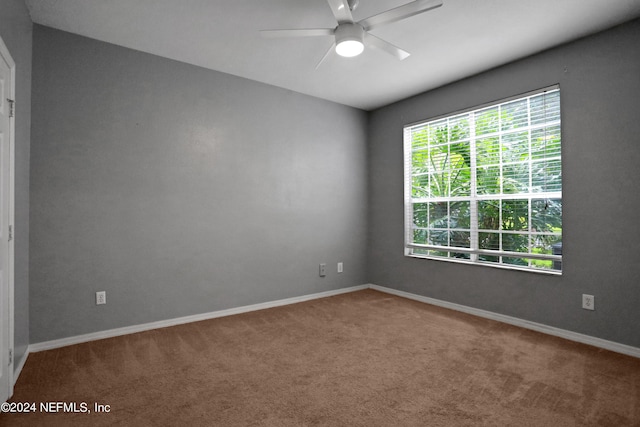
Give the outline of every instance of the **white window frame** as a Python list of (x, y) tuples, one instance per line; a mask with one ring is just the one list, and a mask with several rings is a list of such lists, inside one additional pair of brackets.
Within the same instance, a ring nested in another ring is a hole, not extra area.
[[(484, 230), (478, 230), (478, 202), (485, 200), (527, 200), (529, 224), (528, 234), (530, 243), (532, 235), (549, 235), (562, 237), (562, 232), (538, 233), (531, 230), (531, 200), (552, 199), (562, 201), (562, 187), (559, 191), (533, 192), (530, 184), (528, 193), (512, 194), (503, 192), (502, 185), (499, 194), (477, 194), (476, 151), (476, 141), (487, 136), (476, 137), (474, 127), (475, 123), (475, 113), (494, 107), (498, 107), (518, 100), (529, 99), (543, 93), (560, 91), (559, 84), (527, 93), (518, 95), (472, 108), (406, 125), (404, 129), (404, 185), (405, 229), (405, 256), (511, 269), (558, 275), (562, 274), (562, 268), (555, 268), (562, 265), (562, 254), (552, 254), (532, 253), (530, 245), (527, 253), (506, 251), (501, 247), (497, 250), (479, 249), (478, 235), (483, 232), (490, 232), (502, 234), (511, 232), (507, 230)], [(412, 132), (417, 129), (442, 120), (456, 118), (465, 114), (474, 118), (470, 121), (469, 142), (471, 171), (470, 175), (471, 193), (469, 197), (436, 197), (414, 198), (412, 190), (413, 182), (412, 161), (413, 149)], [(470, 248), (414, 243), (414, 230), (421, 229), (414, 224), (413, 205), (419, 203), (470, 201)], [(529, 259), (550, 260), (554, 262), (554, 269), (548, 269), (533, 266), (530, 260), (526, 266), (503, 263), (503, 257)], [(498, 262), (480, 260), (479, 255), (498, 257)], [(446, 252), (447, 256), (424, 254), (425, 250)], [(561, 118), (545, 124), (545, 126), (561, 126)], [(469, 259), (452, 257), (451, 254), (469, 254)], [(500, 129), (497, 134), (502, 141), (502, 135), (509, 133)], [(534, 128), (529, 120), (526, 130), (530, 131)], [(561, 154), (557, 158), (562, 165)], [(501, 209), (499, 223), (502, 224)], [(505, 166), (500, 159), (500, 167)], [(528, 160), (531, 164), (531, 155)]]

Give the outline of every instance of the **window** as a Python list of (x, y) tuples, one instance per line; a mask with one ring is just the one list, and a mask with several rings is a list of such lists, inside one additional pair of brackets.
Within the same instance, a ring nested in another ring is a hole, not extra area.
[(560, 93), (557, 86), (491, 105), (404, 127), (405, 201), (405, 255), (546, 272), (560, 272), (562, 255), (562, 201)]

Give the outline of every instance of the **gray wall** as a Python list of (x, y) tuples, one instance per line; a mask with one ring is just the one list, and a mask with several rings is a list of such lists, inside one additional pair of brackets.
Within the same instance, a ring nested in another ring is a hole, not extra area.
[[(363, 284), (366, 280), (366, 236), (367, 200), (366, 145), (367, 113), (285, 90), (35, 25), (33, 76), (33, 139), (31, 161), (31, 343), (39, 342), (125, 326), (195, 314)], [(107, 291), (107, 305), (95, 306), (95, 291)], [(328, 262), (328, 276), (318, 277), (318, 263)], [(336, 274), (336, 262), (344, 261), (344, 273)]]
[[(640, 347), (640, 229), (638, 225), (640, 168), (640, 20), (525, 59), (378, 110), (371, 114), (369, 131), (370, 139), (370, 229), (369, 276), (372, 283), (541, 323), (630, 345)], [(562, 277), (403, 257), (403, 184), (402, 129), (405, 124), (467, 108), (556, 83), (561, 87), (563, 150), (563, 273)], [(596, 308), (594, 312), (581, 309), (581, 293), (594, 294)]]
[[(68, 336), (289, 297), (370, 282), (640, 347), (637, 326), (640, 322), (640, 228), (637, 224), (640, 151), (640, 78), (640, 20), (531, 57), (375, 111), (367, 113), (276, 88), (37, 26), (34, 38), (33, 151), (31, 161), (31, 343)], [(403, 257), (402, 125), (467, 108), (559, 82), (562, 94), (564, 193), (564, 274), (560, 277)], [(9, 34), (0, 32), (11, 49), (25, 52), (28, 41), (11, 41), (21, 29), (31, 31), (20, 6), (20, 19), (10, 19)], [(30, 321), (17, 306), (26, 304), (27, 272), (23, 265), (16, 300), (20, 328)], [(17, 180), (28, 183), (28, 127), (22, 122), (21, 175)], [(581, 293), (596, 295), (596, 312), (580, 309)], [(94, 306), (94, 291), (107, 290), (108, 305)], [(317, 278), (317, 263), (328, 262), (329, 276)], [(22, 189), (21, 211), (28, 212), (28, 193)], [(22, 263), (27, 263), (27, 241), (19, 245)], [(345, 274), (335, 274), (335, 262), (345, 261)], [(28, 231), (28, 222), (22, 218), (23, 233)], [(27, 342), (26, 330), (18, 334)]]
[(14, 307), (15, 311), (14, 346), (14, 366), (18, 367), (27, 349), (29, 342), (29, 273), (28, 269), (29, 255), (29, 166), (31, 123), (32, 34), (32, 23), (27, 9), (23, 0), (1, 0), (0, 5), (0, 35), (9, 50), (16, 65), (15, 164), (15, 289)]

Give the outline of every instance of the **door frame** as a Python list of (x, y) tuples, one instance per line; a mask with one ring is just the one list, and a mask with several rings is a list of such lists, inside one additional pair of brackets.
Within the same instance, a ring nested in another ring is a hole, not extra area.
[(14, 348), (14, 268), (15, 256), (14, 252), (15, 240), (15, 151), (15, 118), (16, 114), (15, 101), (15, 89), (16, 65), (1, 36), (0, 38), (0, 55), (9, 65), (11, 72), (11, 84), (9, 88), (9, 93), (4, 95), (8, 98), (14, 100), (14, 113), (9, 125), (9, 157), (9, 191), (8, 216), (7, 233), (10, 226), (11, 228), (11, 239), (8, 244), (7, 263), (7, 274), (8, 282), (7, 286), (8, 310), (8, 325), (2, 325), (8, 335), (8, 349), (11, 353), (10, 362), (8, 366), (8, 374), (9, 384), (8, 397), (13, 396), (15, 359)]

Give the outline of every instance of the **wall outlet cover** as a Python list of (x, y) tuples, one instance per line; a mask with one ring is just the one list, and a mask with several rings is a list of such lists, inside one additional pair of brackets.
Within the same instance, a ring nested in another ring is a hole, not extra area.
[(595, 299), (593, 295), (583, 294), (582, 297), (582, 308), (584, 309), (591, 310), (595, 310)]
[(101, 305), (106, 304), (106, 291), (100, 291), (96, 292), (96, 305)]
[(319, 266), (319, 273), (320, 277), (325, 277), (326, 275), (326, 265), (325, 263), (321, 263)]

